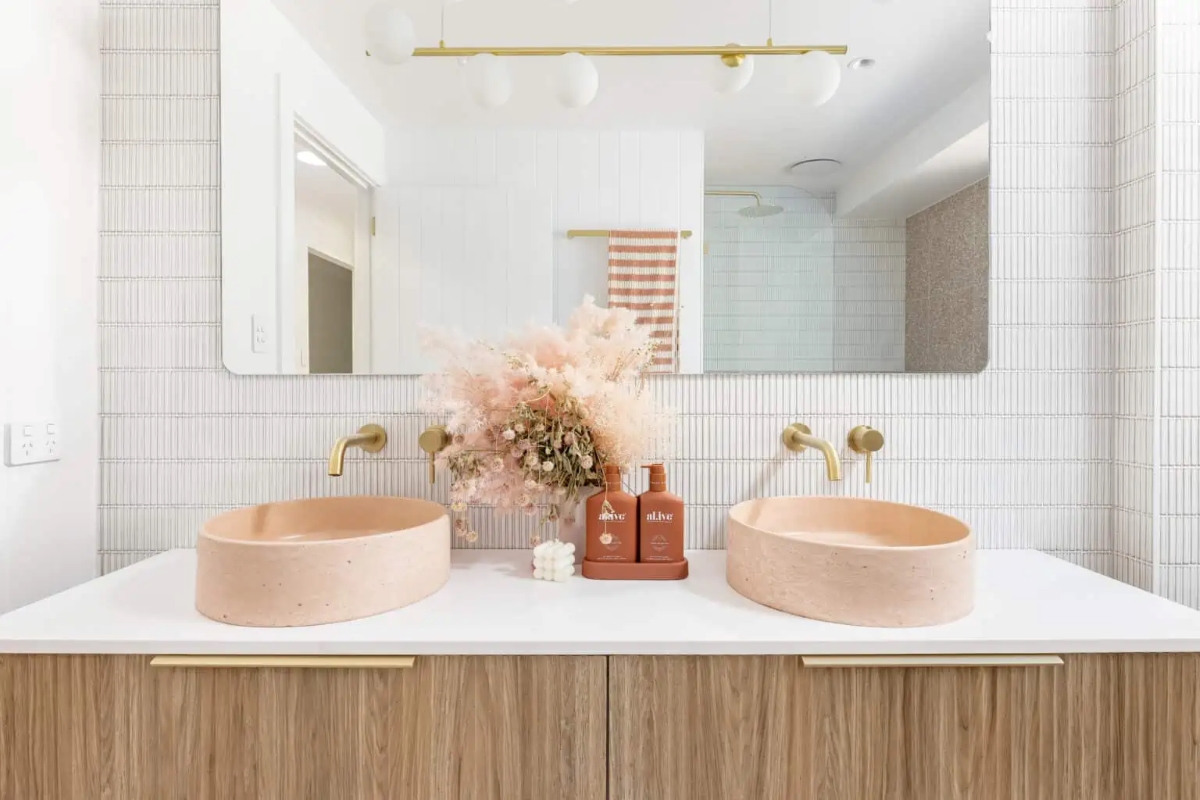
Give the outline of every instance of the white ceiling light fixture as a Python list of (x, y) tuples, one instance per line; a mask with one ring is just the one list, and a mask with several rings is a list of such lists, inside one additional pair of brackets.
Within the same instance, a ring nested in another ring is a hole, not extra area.
[(753, 55), (725, 55), (716, 57), (712, 62), (715, 66), (713, 73), (713, 83), (717, 91), (724, 94), (730, 94), (735, 93), (745, 88), (753, 77), (755, 64)]
[(834, 56), (827, 52), (815, 50), (795, 57), (789, 76), (789, 87), (800, 104), (815, 108), (824, 105), (835, 95), (840, 85), (842, 76), (840, 66)]
[(490, 53), (480, 53), (468, 59), (464, 68), (467, 87), (472, 96), (479, 105), (486, 108), (495, 108), (503, 105), (510, 99), (512, 92), (512, 82), (507, 66), (502, 59)]
[(393, 65), (402, 63), (412, 56), (415, 48), (415, 33), (412, 20), (396, 0), (386, 0), (376, 4), (369, 9), (365, 18), (365, 31), (368, 54), (386, 64)]
[(314, 152), (309, 150), (301, 150), (296, 153), (296, 160), (307, 165), (319, 167), (328, 167), (327, 162)]
[(790, 166), (789, 170), (793, 177), (800, 179), (822, 179), (831, 177), (837, 174), (843, 165), (841, 161), (830, 158), (814, 158), (800, 161)]
[(854, 59), (847, 64), (847, 68), (851, 70), (868, 70), (873, 69), (876, 65), (875, 59), (871, 58), (860, 57)]
[(560, 103), (568, 108), (580, 108), (589, 105), (597, 94), (599, 82), (597, 69), (591, 59), (577, 52), (568, 52), (559, 57), (559, 70), (555, 78), (555, 93)]

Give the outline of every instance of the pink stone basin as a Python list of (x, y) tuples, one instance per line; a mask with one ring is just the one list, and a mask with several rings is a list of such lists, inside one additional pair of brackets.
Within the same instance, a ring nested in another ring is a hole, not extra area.
[(274, 503), (241, 509), (213, 517), (201, 528), (197, 548), (196, 608), (207, 617), (229, 624), (268, 627), (304, 626), (355, 619), (396, 609), (432, 595), (448, 581), (450, 566), (450, 522), (443, 506), (432, 502), (396, 497), (337, 497)]
[(731, 508), (727, 519), (727, 581), (734, 590), (755, 602), (796, 615), (838, 623), (878, 627), (907, 627), (945, 624), (969, 614), (974, 604), (973, 536), (968, 526), (948, 515), (909, 505), (854, 498), (820, 497), (778, 497), (748, 501)]

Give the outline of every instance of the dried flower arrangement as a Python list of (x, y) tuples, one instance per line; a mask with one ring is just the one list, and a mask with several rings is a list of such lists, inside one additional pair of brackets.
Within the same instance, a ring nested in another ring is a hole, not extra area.
[(447, 335), (426, 336), (426, 346), (443, 360), (444, 370), (424, 378), (432, 409), (445, 416), (451, 443), (438, 457), (452, 471), (451, 500), (456, 535), (475, 542), (477, 535), (463, 516), (470, 504), (489, 505), (501, 510), (518, 510), (547, 522), (574, 518), (582, 491), (603, 485), (603, 464), (633, 465), (663, 439), (669, 417), (643, 383), (643, 373), (653, 358), (655, 346), (646, 328), (638, 325), (633, 310), (600, 308), (588, 296), (563, 328), (536, 327), (511, 336), (497, 346)]

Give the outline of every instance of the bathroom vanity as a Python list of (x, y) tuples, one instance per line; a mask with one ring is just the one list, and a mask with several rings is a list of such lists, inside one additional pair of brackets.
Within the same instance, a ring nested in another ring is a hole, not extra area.
[(755, 604), (727, 586), (723, 551), (690, 551), (691, 578), (677, 582), (532, 581), (526, 551), (455, 551), (448, 586), (425, 601), (387, 614), (330, 625), (295, 628), (241, 628), (206, 619), (194, 609), (195, 551), (171, 551), (0, 618), (0, 797), (114, 798), (504, 798), (704, 800), (708, 798), (968, 798), (972, 800), (1190, 798), (1200, 793), (1200, 614), (1052, 557), (1031, 551), (980, 551), (977, 604), (968, 617), (941, 627), (885, 629), (837, 625), (796, 617)]

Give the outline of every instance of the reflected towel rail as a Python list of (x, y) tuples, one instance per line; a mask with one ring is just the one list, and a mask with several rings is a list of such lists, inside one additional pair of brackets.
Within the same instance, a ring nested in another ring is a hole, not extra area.
[[(606, 237), (611, 234), (611, 230), (601, 229), (571, 229), (566, 232), (567, 238), (571, 239), (581, 237)], [(679, 232), (682, 239), (687, 239), (692, 237), (693, 233), (691, 230), (682, 230)]]

